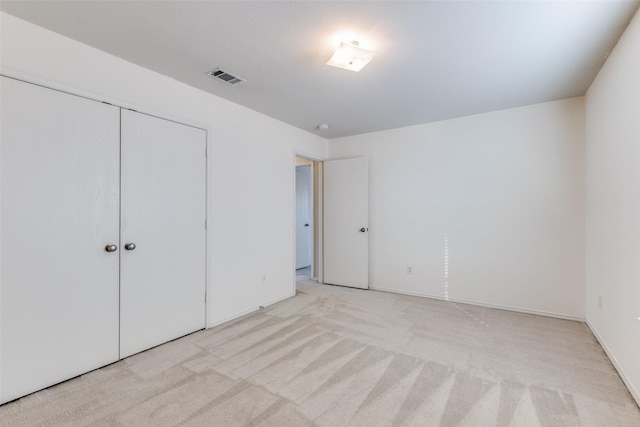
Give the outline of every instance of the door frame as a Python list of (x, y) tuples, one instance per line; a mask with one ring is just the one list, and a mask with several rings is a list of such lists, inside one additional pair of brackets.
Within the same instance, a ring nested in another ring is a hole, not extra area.
[(295, 218), (296, 210), (296, 158), (299, 157), (314, 162), (311, 172), (312, 212), (312, 222), (313, 226), (311, 238), (312, 242), (311, 267), (311, 278), (319, 283), (323, 284), (323, 219), (322, 215), (323, 209), (323, 163), (327, 159), (310, 154), (300, 150), (294, 149), (291, 164), (292, 188), (291, 210), (292, 218), (292, 267), (292, 285), (293, 295), (296, 295), (296, 222)]

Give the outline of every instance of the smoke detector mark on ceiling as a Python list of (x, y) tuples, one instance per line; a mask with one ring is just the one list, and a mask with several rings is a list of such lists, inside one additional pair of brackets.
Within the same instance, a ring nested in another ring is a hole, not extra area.
[(243, 78), (239, 77), (228, 72), (218, 67), (214, 69), (207, 72), (206, 74), (212, 77), (220, 80), (228, 84), (233, 85), (245, 81)]

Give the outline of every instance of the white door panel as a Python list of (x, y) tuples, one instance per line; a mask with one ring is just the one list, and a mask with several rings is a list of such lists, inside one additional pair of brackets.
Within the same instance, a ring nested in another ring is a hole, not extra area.
[(1, 76), (1, 121), (0, 160), (1, 165), (0, 256), (0, 404), (21, 396), (118, 360), (118, 252), (109, 253), (104, 250), (108, 243), (118, 244), (119, 132), (119, 108), (7, 78)]
[(324, 162), (324, 283), (361, 288), (368, 288), (368, 164), (366, 158), (347, 159), (328, 161)]
[[(121, 227), (121, 338), (120, 356), (125, 357), (205, 327), (205, 236), (206, 134), (203, 130), (127, 110), (122, 110), (122, 133), (121, 150), (122, 154)], [(134, 243), (137, 247), (130, 251), (125, 249), (126, 243)]]

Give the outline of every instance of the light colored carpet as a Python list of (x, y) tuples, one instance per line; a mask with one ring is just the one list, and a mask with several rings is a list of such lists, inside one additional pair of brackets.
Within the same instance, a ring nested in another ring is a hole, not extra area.
[(311, 266), (299, 269), (296, 270), (296, 282), (305, 281), (307, 281), (311, 279)]
[(359, 290), (301, 282), (297, 296), (223, 326), (198, 332), (0, 407), (0, 423), (3, 427), (39, 425), (216, 426), (555, 426), (640, 426), (640, 411), (591, 333), (582, 323), (381, 292)]

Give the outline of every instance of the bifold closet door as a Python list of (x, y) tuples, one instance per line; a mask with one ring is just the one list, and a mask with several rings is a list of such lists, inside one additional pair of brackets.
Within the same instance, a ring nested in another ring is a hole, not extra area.
[(205, 293), (206, 249), (205, 245), (206, 131), (170, 121), (123, 109), (121, 114), (121, 206), (120, 325), (120, 357), (125, 357), (205, 327)]
[(118, 245), (119, 181), (119, 108), (0, 76), (1, 91), (0, 180), (0, 404), (118, 360), (118, 252), (106, 252), (105, 247), (110, 244)]

